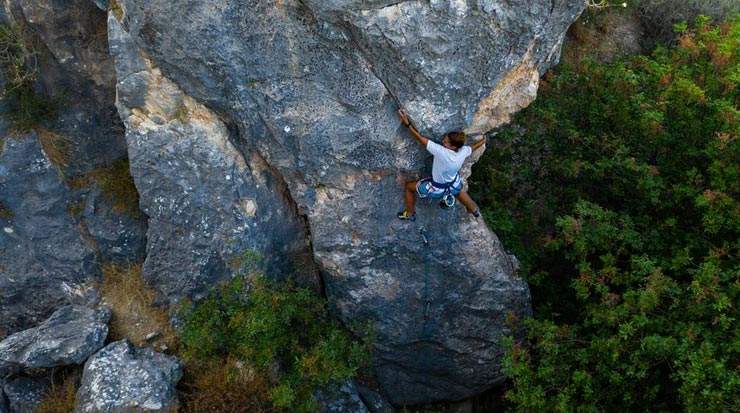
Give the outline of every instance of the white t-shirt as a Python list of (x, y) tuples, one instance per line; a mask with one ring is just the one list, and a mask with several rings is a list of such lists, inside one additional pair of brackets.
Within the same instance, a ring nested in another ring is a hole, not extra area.
[(440, 183), (452, 182), (462, 166), (466, 158), (472, 154), (472, 147), (465, 145), (457, 151), (454, 151), (434, 142), (429, 140), (426, 147), (427, 151), (431, 153), (434, 157), (432, 169), (432, 177), (435, 182)]

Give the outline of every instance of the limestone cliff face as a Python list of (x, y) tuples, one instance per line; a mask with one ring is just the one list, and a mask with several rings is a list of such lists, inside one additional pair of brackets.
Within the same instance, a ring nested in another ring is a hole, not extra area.
[[(396, 404), (469, 397), (502, 379), (500, 338), (510, 332), (505, 321), (508, 315), (524, 316), (530, 313), (529, 292), (493, 232), (458, 209), (449, 213), (422, 202), (416, 224), (396, 221), (403, 181), (422, 175), (427, 157), (400, 125), (395, 112), (400, 103), (425, 133), (436, 138), (454, 128), (480, 134), (494, 128), (534, 98), (540, 73), (556, 61), (565, 30), (585, 6), (582, 1), (542, 1), (514, 3), (491, 1), (220, 1), (184, 1), (174, 7), (171, 1), (122, 0), (109, 22), (111, 49), (118, 66), (119, 109), (126, 122), (132, 169), (151, 223), (146, 276), (173, 300), (198, 292), (201, 285), (182, 290), (182, 256), (199, 244), (174, 240), (215, 237), (220, 241), (202, 247), (195, 277), (210, 281), (228, 276), (228, 255), (241, 247), (253, 246), (273, 260), (267, 271), (285, 271), (285, 262), (309, 252), (321, 274), (330, 304), (348, 325), (355, 321), (373, 321), (377, 335), (374, 367), (381, 384)], [(195, 202), (204, 195), (212, 201), (183, 214), (190, 228), (180, 235), (167, 228), (182, 217), (171, 205)], [(173, 120), (178, 100), (184, 102), (188, 114), (183, 121)], [(183, 98), (163, 98), (175, 86)], [(187, 167), (194, 158), (212, 160)], [(285, 236), (310, 240), (302, 245)], [(162, 179), (148, 179), (152, 173), (162, 174)], [(236, 172), (229, 181), (224, 169)], [(305, 221), (307, 231), (295, 231)], [(225, 244), (239, 246), (224, 251)]]
[(317, 284), (318, 280), (310, 253), (309, 241), (304, 221), (291, 206), (288, 192), (280, 178), (255, 151), (248, 156), (237, 147), (237, 132), (206, 107), (185, 94), (143, 55), (136, 49), (127, 33), (123, 31), (115, 17), (109, 18), (111, 52), (117, 57), (118, 87), (118, 107), (125, 124), (132, 173), (140, 193), (142, 210), (149, 218), (148, 242), (144, 273), (166, 298), (175, 301), (183, 297), (198, 298), (218, 282), (241, 270), (245, 253), (257, 252), (273, 275), (288, 275), (299, 270), (303, 283)]
[[(110, 8), (106, 22), (109, 68), (115, 66), (116, 108), (125, 127), (125, 146), (148, 225), (144, 275), (168, 303), (201, 296), (213, 285), (237, 273), (242, 253), (258, 251), (269, 276), (294, 275), (308, 284), (320, 283), (334, 312), (350, 327), (369, 321), (376, 330), (373, 369), (386, 395), (397, 405), (467, 398), (501, 381), (501, 337), (510, 333), (506, 319), (531, 313), (528, 285), (516, 276), (512, 260), (482, 221), (472, 219), (460, 209), (444, 212), (434, 203), (420, 202), (416, 223), (398, 221), (403, 182), (429, 173), (429, 158), (399, 123), (396, 110), (403, 105), (424, 134), (438, 140), (446, 131), (463, 129), (472, 134), (486, 133), (535, 98), (539, 75), (557, 61), (564, 32), (586, 5), (582, 0), (514, 2), (490, 0), (221, 0), (119, 0), (86, 2), (86, 7)], [(56, 15), (41, 12), (60, 5), (58, 0), (11, 1), (52, 22), (43, 24), (45, 40), (58, 62), (84, 62), (89, 55), (63, 45), (72, 41), (56, 35)], [(109, 71), (82, 69), (82, 78), (107, 84)]]

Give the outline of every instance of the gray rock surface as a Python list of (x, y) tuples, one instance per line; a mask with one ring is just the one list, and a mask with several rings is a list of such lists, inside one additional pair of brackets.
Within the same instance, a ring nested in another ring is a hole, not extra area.
[(10, 380), (2, 387), (8, 400), (8, 413), (32, 413), (38, 405), (43, 399), (46, 392), (50, 384), (47, 379), (41, 378), (34, 378), (21, 376)]
[(57, 169), (43, 152), (36, 133), (31, 133), (23, 136), (5, 138), (0, 158), (0, 200), (7, 213), (0, 217), (0, 337), (37, 325), (49, 316), (56, 308), (71, 303), (86, 303), (92, 299), (90, 285), (99, 273), (96, 253), (80, 233), (77, 223), (68, 210), (75, 200), (73, 195), (63, 182)]
[(84, 204), (80, 219), (84, 226), (85, 232), (93, 239), (103, 261), (123, 264), (143, 261), (146, 253), (146, 234), (147, 228), (145, 216), (138, 212), (134, 214), (127, 211), (119, 212), (104, 195), (99, 186), (93, 186), (86, 194)]
[(107, 324), (110, 318), (110, 310), (105, 308), (96, 310), (87, 307), (70, 305), (61, 308), (54, 312), (50, 318), (38, 326), (13, 334), (0, 342), (0, 372), (27, 369), (42, 369), (83, 363), (87, 358), (103, 346), (108, 333), (108, 328)]
[(321, 390), (317, 392), (316, 397), (319, 407), (319, 413), (368, 413), (369, 411), (361, 398), (356, 385), (353, 381), (349, 381), (340, 385)]
[(454, 403), (450, 404), (446, 413), (473, 413), (474, 409), (473, 406), (473, 402), (469, 400), (467, 400)]
[(109, 5), (109, 4), (108, 0), (93, 0), (94, 4), (99, 8), (102, 10), (107, 10)]
[(360, 397), (370, 413), (393, 413), (396, 411), (391, 404), (379, 393), (363, 385), (357, 385), (357, 390), (360, 396)]
[(158, 353), (146, 348), (137, 348), (124, 339), (110, 344), (88, 359), (85, 366), (80, 387), (76, 396), (76, 413), (97, 413), (142, 411), (151, 412), (175, 412), (178, 404), (175, 387), (182, 375), (182, 367), (177, 358)]
[(131, 39), (119, 27), (116, 18), (110, 17), (111, 49), (119, 63), (119, 109), (126, 125), (132, 173), (141, 197), (140, 206), (150, 221), (144, 276), (173, 302), (183, 297), (197, 298), (217, 282), (230, 278), (231, 274), (240, 270), (244, 254), (254, 250), (265, 258), (264, 265), (275, 274), (289, 274), (300, 269), (315, 280), (304, 221), (296, 214), (282, 179), (255, 153), (248, 160), (234, 143), (234, 132), (216, 114), (186, 95), (132, 48)]
[[(428, 155), (404, 132), (395, 113), (400, 102), (425, 133), (436, 139), (452, 128), (485, 133), (534, 99), (540, 74), (557, 60), (564, 32), (586, 4), (580, 0), (518, 2), (449, 0), (417, 1), (365, 1), (347, 0), (183, 2), (177, 7), (165, 0), (121, 0), (123, 18), (109, 17), (109, 41), (118, 71), (118, 107), (126, 126), (132, 170), (142, 197), (142, 207), (150, 217), (146, 276), (170, 299), (201, 294), (211, 281), (229, 277), (229, 256), (246, 247), (266, 252), (273, 272), (283, 272), (282, 257), (305, 253), (306, 235), (332, 307), (344, 321), (370, 320), (376, 327), (375, 370), (382, 387), (396, 405), (465, 398), (502, 381), (500, 337), (510, 333), (505, 321), (508, 314), (524, 316), (530, 313), (529, 293), (495, 235), (481, 223), (458, 211), (446, 212), (422, 202), (416, 224), (396, 221), (403, 182), (424, 173)], [(293, 231), (305, 217), (308, 231)], [(289, 239), (293, 242), (285, 249), (269, 252)], [(192, 281), (183, 279), (188, 270), (196, 275)], [(241, 212), (234, 212), (234, 204), (242, 204)]]

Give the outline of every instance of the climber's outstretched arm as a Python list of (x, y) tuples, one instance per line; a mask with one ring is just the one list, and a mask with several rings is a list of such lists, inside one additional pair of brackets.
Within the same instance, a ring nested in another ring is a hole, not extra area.
[(471, 146), (472, 150), (474, 151), (481, 147), (482, 145), (486, 143), (486, 137), (484, 136), (479, 140), (474, 142)]
[(403, 109), (399, 109), (398, 113), (402, 124), (408, 128), (415, 140), (416, 140), (426, 148), (429, 139), (421, 135), (416, 128), (410, 121), (407, 114)]

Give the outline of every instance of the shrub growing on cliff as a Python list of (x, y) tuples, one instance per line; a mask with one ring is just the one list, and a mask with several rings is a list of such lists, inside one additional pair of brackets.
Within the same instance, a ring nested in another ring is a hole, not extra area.
[(674, 37), (671, 29), (674, 24), (686, 21), (693, 21), (698, 15), (707, 15), (717, 19), (725, 19), (740, 11), (740, 2), (733, 0), (635, 0), (630, 3), (636, 10), (645, 32), (644, 40), (649, 44), (645, 45), (650, 48), (657, 43), (669, 43)]
[(14, 212), (8, 208), (0, 201), (0, 219), (9, 219), (14, 217)]
[(22, 31), (18, 26), (0, 25), (0, 63), (4, 76), (4, 83), (3, 98), (6, 104), (7, 115), (14, 129), (23, 132), (49, 121), (56, 115), (56, 105), (54, 99), (42, 93), (34, 86), (38, 73), (37, 52), (27, 44), (27, 41)]
[(562, 67), (544, 77), (537, 101), (497, 134), (495, 147), (487, 151), (474, 176), (473, 191), (483, 206), (485, 218), (519, 257), (532, 288), (536, 317), (527, 321), (529, 341), (523, 344), (510, 341), (506, 369), (514, 386), (506, 395), (518, 411), (740, 411), (740, 341), (738, 319), (740, 217), (740, 118), (738, 86), (740, 67), (740, 16), (725, 24), (711, 25), (701, 17), (691, 32), (683, 27), (675, 49), (658, 48), (652, 55), (632, 58), (606, 65), (591, 63), (578, 67)]
[[(324, 300), (308, 289), (295, 287), (289, 284), (278, 285), (258, 276), (240, 277), (218, 288), (208, 297), (197, 304), (183, 309), (183, 325), (181, 337), (182, 353), (192, 370), (198, 370), (199, 366), (227, 383), (220, 383), (227, 388), (240, 388), (235, 383), (252, 383), (241, 391), (241, 399), (253, 404), (262, 400), (264, 410), (269, 410), (269, 405), (278, 410), (309, 412), (315, 411), (314, 393), (317, 388), (350, 379), (365, 362), (369, 351), (368, 340), (355, 340), (335, 321), (329, 316)], [(203, 392), (199, 391), (197, 379), (192, 381), (192, 403), (203, 403)], [(226, 373), (220, 374), (208, 368), (208, 365), (226, 366)], [(200, 388), (213, 386), (213, 380), (207, 380)]]

